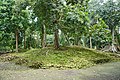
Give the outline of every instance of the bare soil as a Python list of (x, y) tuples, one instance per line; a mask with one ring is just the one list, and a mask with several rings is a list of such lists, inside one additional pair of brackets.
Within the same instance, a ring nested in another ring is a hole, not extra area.
[(101, 65), (95, 66), (90, 68), (77, 70), (60, 70), (50, 69), (51, 70), (44, 69), (46, 70), (42, 69), (30, 69), (26, 67), (17, 65), (13, 64), (15, 63), (4, 62), (0, 62), (0, 80), (120, 80), (120, 62), (109, 63)]

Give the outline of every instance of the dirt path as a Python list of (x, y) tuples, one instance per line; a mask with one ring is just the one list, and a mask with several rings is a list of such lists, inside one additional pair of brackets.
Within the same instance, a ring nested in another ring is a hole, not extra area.
[(6, 62), (0, 62), (0, 80), (120, 80), (120, 62), (110, 63), (105, 64), (103, 65), (95, 66), (90, 68), (78, 70), (46, 70), (36, 69), (38, 70), (29, 69), (25, 67), (16, 65), (12, 63)]

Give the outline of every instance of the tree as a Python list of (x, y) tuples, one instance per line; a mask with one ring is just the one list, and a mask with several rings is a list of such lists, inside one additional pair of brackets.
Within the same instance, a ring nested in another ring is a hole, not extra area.
[(38, 18), (39, 25), (41, 29), (41, 34), (42, 32), (41, 37), (41, 42), (42, 48), (46, 47), (46, 25), (49, 21), (49, 16), (50, 18), (49, 14), (50, 12), (49, 5), (49, 1), (45, 0), (47, 1), (39, 0), (38, 1), (37, 0), (35, 4), (34, 11), (35, 13)]
[(93, 0), (93, 3), (91, 0), (91, 4), (95, 5), (93, 6), (95, 7), (91, 6), (93, 7), (90, 6), (90, 9), (91, 7), (94, 12), (95, 10), (95, 13), (99, 14), (105, 22), (109, 27), (110, 31), (111, 29), (112, 39), (112, 46), (109, 48), (111, 48), (110, 51), (117, 52), (117, 51), (114, 45), (115, 43), (114, 37), (115, 39), (114, 34), (115, 36), (115, 29), (118, 24), (120, 20), (120, 10), (118, 6), (119, 6), (119, 4), (118, 0), (114, 1), (113, 0), (103, 1), (101, 3), (100, 0), (98, 0), (99, 3), (96, 4)]
[(24, 1), (20, 1), (20, 2), (16, 0), (17, 1), (12, 0), (8, 1), (10, 0), (3, 0), (1, 5), (2, 5), (2, 7), (0, 11), (2, 11), (0, 13), (2, 14), (1, 17), (1, 30), (2, 28), (4, 32), (10, 33), (14, 33), (15, 34), (16, 46), (16, 52), (18, 52), (18, 44), (20, 39), (18, 38), (20, 37), (19, 33), (21, 33), (23, 29), (25, 30), (27, 26), (26, 26), (29, 21), (28, 19), (29, 15), (28, 17), (29, 14), (27, 10), (26, 9), (27, 5), (23, 4), (26, 3)]
[[(11, 21), (12, 24), (13, 32), (15, 32), (16, 38), (16, 52), (18, 52), (18, 48), (19, 34), (21, 32), (24, 30), (24, 32), (27, 28), (29, 23), (29, 14), (30, 14), (28, 10), (27, 11), (27, 6), (26, 2), (22, 0), (20, 1), (16, 0), (13, 6), (12, 10), (12, 14), (13, 14), (11, 19), (12, 23)], [(25, 40), (25, 36), (24, 37), (24, 42)], [(25, 42), (24, 45), (25, 47)], [(24, 34), (25, 35), (25, 31)]]
[[(9, 42), (9, 36), (13, 36), (13, 34), (11, 32), (12, 31), (12, 28), (11, 28), (12, 24), (11, 24), (12, 12), (11, 12), (12, 11), (12, 7), (13, 7), (14, 1), (4, 0), (3, 1), (0, 1), (0, 31), (2, 31), (2, 39), (1, 39), (1, 42), (3, 42), (4, 43), (5, 40), (5, 43), (7, 43), (7, 44), (13, 44)], [(2, 46), (5, 47), (6, 45)], [(8, 38), (8, 39), (5, 39), (5, 38)], [(9, 34), (9, 35), (8, 35)], [(11, 34), (11, 35), (10, 34)], [(12, 37), (11, 38), (12, 38)]]
[(62, 7), (60, 6), (62, 6), (61, 2), (62, 0), (61, 1), (53, 0), (55, 1), (49, 0), (50, 1), (46, 0), (47, 1), (38, 0), (35, 5), (35, 6), (34, 10), (37, 16), (38, 16), (39, 24), (40, 22), (42, 29), (41, 27), (42, 31), (41, 30), (42, 34), (41, 38), (42, 42), (42, 47), (45, 47), (46, 45), (46, 26), (48, 28), (49, 27), (53, 29), (54, 33), (54, 38), (55, 36), (54, 42), (55, 48), (58, 49), (59, 47), (59, 43), (58, 39), (59, 41), (58, 36), (58, 27), (60, 16), (60, 12), (58, 11), (61, 11)]
[[(64, 16), (62, 22), (64, 23), (61, 30), (67, 35), (68, 35), (70, 39), (70, 36), (74, 42), (72, 43), (75, 45), (79, 45), (80, 43), (81, 37), (85, 34), (86, 30), (87, 27), (89, 22), (88, 13), (86, 6), (85, 7), (83, 3), (82, 5), (82, 3), (78, 1), (78, 4), (77, 2), (73, 2), (71, 6), (70, 1), (69, 4), (65, 7), (64, 12)], [(84, 1), (83, 2), (84, 4)]]

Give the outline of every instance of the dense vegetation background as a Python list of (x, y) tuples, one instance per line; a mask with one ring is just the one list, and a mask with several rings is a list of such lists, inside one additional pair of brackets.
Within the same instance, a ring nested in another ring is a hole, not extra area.
[(54, 45), (55, 50), (60, 48), (60, 46), (70, 46), (74, 45), (92, 48), (98, 49), (102, 49), (106, 46), (108, 46), (107, 50), (115, 52), (117, 52), (120, 48), (120, 1), (118, 0), (67, 0), (0, 0), (0, 50), (1, 52), (6, 51), (15, 51), (17, 52), (24, 49), (41, 48), (49, 47)]

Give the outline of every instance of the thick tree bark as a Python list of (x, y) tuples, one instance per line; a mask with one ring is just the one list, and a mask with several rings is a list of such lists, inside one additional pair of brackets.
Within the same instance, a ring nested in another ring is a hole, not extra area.
[(15, 32), (16, 40), (16, 52), (18, 52), (18, 32), (17, 28)]
[(83, 47), (86, 47), (86, 44), (85, 35), (82, 40)]
[(78, 40), (78, 36), (76, 36), (75, 35), (74, 40), (75, 38), (74, 45), (78, 46), (79, 41)]
[(26, 41), (25, 30), (24, 33), (24, 49), (26, 49)]
[(112, 35), (112, 44), (109, 46), (104, 46), (106, 47), (101, 50), (106, 51), (117, 52), (117, 47), (113, 44), (115, 44), (115, 40), (113, 39), (115, 39), (114, 32), (115, 34), (115, 30), (114, 27), (111, 31)]
[(113, 27), (112, 32), (112, 50), (110, 51), (115, 52), (117, 52), (117, 50), (114, 44), (115, 44), (115, 36), (114, 35), (115, 31)]
[(118, 27), (118, 34), (120, 34), (120, 27)]
[(46, 29), (45, 25), (43, 25), (42, 30), (41, 42), (42, 48), (45, 48), (46, 46)]
[(112, 43), (114, 46), (115, 41), (114, 38), (115, 40), (114, 36), (114, 32), (115, 32), (113, 27), (112, 32)]
[(117, 40), (116, 38), (117, 42), (117, 43), (120, 47), (120, 27), (118, 27)]
[(80, 45), (80, 41), (77, 35), (74, 39), (75, 39), (74, 44), (76, 46), (80, 46), (81, 44)]
[(32, 47), (31, 43), (32, 45), (32, 41), (31, 32), (30, 34), (30, 38), (29, 45), (29, 49), (33, 48)]
[(83, 39), (82, 43), (83, 47), (87, 47), (85, 45), (85, 41)]
[(54, 45), (55, 49), (59, 49), (59, 36), (58, 32), (59, 32), (57, 28), (55, 29), (54, 38)]
[(90, 48), (92, 48), (92, 37), (90, 35)]
[(40, 43), (39, 38), (39, 33), (37, 33), (37, 48), (39, 48), (39, 41)]

